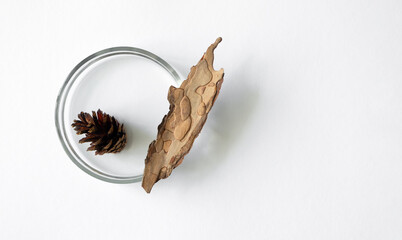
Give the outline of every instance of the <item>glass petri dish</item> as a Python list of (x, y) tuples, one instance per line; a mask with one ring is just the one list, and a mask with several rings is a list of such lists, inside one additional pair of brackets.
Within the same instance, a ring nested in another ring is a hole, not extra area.
[[(74, 67), (63, 84), (57, 98), (55, 114), (56, 129), (63, 148), (72, 162), (89, 175), (104, 181), (114, 183), (132, 183), (141, 181), (144, 167), (144, 162), (150, 142), (155, 139), (157, 132), (157, 127), (161, 121), (163, 116), (168, 112), (169, 104), (166, 98), (170, 85), (179, 86), (181, 81), (178, 73), (164, 60), (152, 53), (142, 49), (131, 47), (113, 47), (95, 53), (87, 57)], [(86, 151), (90, 143), (78, 144), (83, 135), (77, 135), (71, 125), (73, 121), (81, 111), (88, 112), (96, 111), (98, 108), (115, 117), (119, 122), (124, 124), (127, 135), (127, 145), (120, 153), (99, 155), (95, 156), (94, 151)]]

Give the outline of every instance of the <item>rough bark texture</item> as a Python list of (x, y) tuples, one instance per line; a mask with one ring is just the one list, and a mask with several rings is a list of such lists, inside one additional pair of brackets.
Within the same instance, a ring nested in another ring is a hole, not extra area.
[(187, 79), (183, 82), (179, 88), (171, 86), (168, 93), (168, 100), (170, 104), (169, 112), (164, 117), (161, 123), (158, 127), (157, 139), (150, 144), (145, 162), (145, 167), (142, 185), (146, 192), (150, 192), (154, 184), (159, 180), (167, 177), (171, 174), (172, 170), (182, 163), (184, 157), (190, 150), (195, 139), (200, 132), (207, 118), (207, 116), (217, 97), (223, 81), (223, 77), (224, 73), (223, 68), (216, 72), (213, 67), (214, 54), (214, 50), (222, 39), (218, 38), (207, 50), (196, 66), (192, 67)]

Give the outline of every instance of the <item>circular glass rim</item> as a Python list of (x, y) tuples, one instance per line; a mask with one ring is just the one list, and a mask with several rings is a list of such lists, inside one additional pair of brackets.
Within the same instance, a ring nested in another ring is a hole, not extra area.
[(173, 67), (164, 60), (151, 52), (138, 48), (123, 46), (125, 47), (114, 47), (105, 49), (97, 52), (89, 56), (76, 65), (71, 71), (67, 77), (59, 92), (56, 103), (55, 116), (55, 122), (58, 136), (66, 153), (75, 165), (91, 176), (106, 182), (124, 184), (138, 182), (142, 180), (143, 174), (139, 175), (126, 177), (116, 176), (105, 173), (89, 165), (76, 153), (67, 137), (64, 119), (65, 106), (67, 97), (73, 84), (82, 72), (95, 63), (105, 58), (117, 55), (136, 55), (150, 60), (156, 63), (165, 69), (172, 77), (175, 83), (179, 85), (180, 81), (180, 77)]

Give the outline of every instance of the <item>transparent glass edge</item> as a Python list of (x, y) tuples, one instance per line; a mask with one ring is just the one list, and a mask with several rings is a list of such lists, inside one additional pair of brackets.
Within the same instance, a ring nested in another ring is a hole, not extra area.
[(130, 54), (140, 56), (148, 59), (156, 63), (169, 72), (178, 87), (181, 82), (181, 76), (175, 71), (173, 67), (164, 60), (156, 55), (143, 49), (131, 47), (114, 47), (99, 51), (89, 56), (76, 65), (71, 71), (64, 82), (57, 97), (55, 112), (55, 123), (59, 139), (65, 152), (75, 165), (79, 167), (83, 171), (93, 177), (111, 183), (125, 184), (138, 182), (142, 180), (142, 174), (137, 176), (123, 177), (115, 176), (101, 172), (85, 163), (72, 148), (67, 138), (64, 125), (64, 106), (70, 89), (77, 77), (87, 68), (98, 61), (111, 56), (122, 54)]

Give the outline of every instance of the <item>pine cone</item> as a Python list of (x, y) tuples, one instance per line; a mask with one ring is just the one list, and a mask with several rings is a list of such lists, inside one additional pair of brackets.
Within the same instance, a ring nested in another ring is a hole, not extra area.
[(97, 113), (94, 111), (92, 111), (92, 116), (88, 113), (81, 112), (78, 116), (79, 120), (74, 120), (72, 126), (76, 131), (78, 135), (83, 134), (87, 135), (78, 142), (80, 143), (91, 142), (90, 146), (86, 151), (95, 151), (95, 155), (102, 155), (105, 153), (116, 153), (121, 151), (125, 147), (126, 143), (126, 134), (124, 128), (124, 124), (120, 125), (118, 121), (114, 118), (98, 109)]

